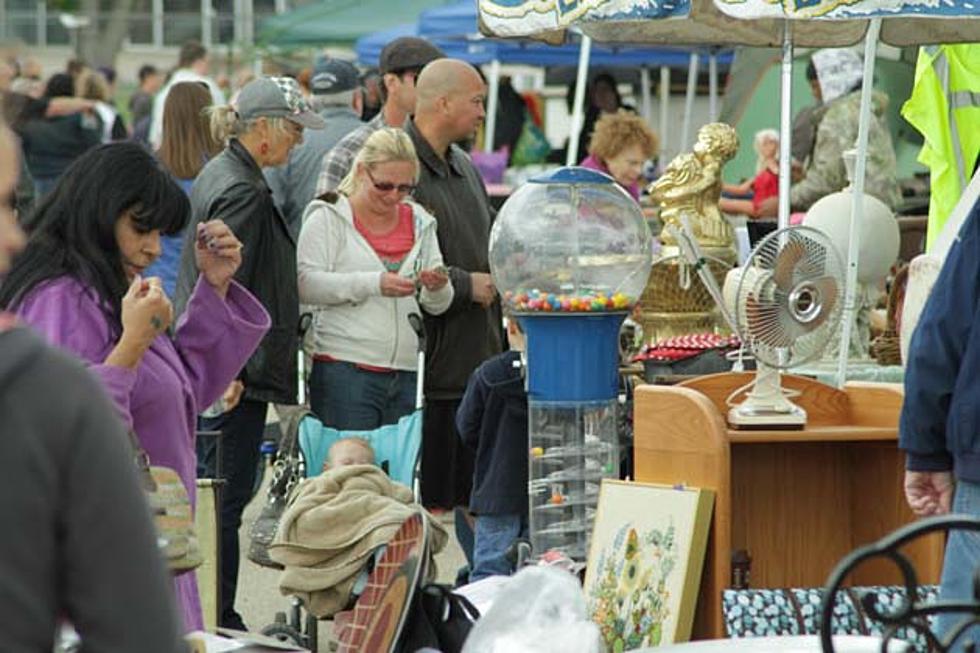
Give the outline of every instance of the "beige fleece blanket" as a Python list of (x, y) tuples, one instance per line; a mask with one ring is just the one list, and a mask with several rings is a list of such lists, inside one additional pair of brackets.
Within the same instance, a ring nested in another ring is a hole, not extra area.
[(410, 488), (390, 480), (378, 467), (371, 465), (353, 465), (330, 470), (301, 484), (282, 517), (274, 540), (269, 549), (270, 558), (284, 565), (279, 585), (282, 594), (300, 596), (311, 613), (318, 617), (330, 616), (346, 607), (357, 577), (375, 550), (389, 541), (404, 521), (415, 512), (422, 511), (429, 525), (428, 569), (434, 574), (435, 566), (431, 556), (445, 546), (448, 536), (441, 524), (414, 502)]

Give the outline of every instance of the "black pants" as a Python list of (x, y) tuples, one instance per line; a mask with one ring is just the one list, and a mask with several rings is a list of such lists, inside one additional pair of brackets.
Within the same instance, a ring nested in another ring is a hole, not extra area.
[[(242, 512), (251, 499), (267, 411), (267, 403), (243, 399), (233, 410), (215, 418), (202, 418), (199, 425), (202, 430), (221, 431), (221, 473), (226, 482), (221, 491), (221, 526), (220, 539), (221, 561), (221, 597), (219, 626), (245, 630), (244, 622), (234, 608), (239, 568), (239, 532)], [(198, 477), (215, 477), (216, 465), (215, 442), (198, 440)]]
[(474, 469), (474, 454), (461, 440), (455, 425), (455, 418), (461, 399), (431, 400), (426, 401), (423, 420), (423, 436), (421, 462), (421, 488), (422, 502), (425, 507), (449, 509), (469, 505)]

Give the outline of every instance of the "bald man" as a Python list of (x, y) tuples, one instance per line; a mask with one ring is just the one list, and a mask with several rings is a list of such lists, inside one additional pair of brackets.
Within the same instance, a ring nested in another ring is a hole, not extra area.
[(455, 291), (452, 306), (441, 316), (427, 316), (426, 417), (424, 421), (421, 479), (422, 499), (425, 506), (448, 509), (468, 505), (473, 473), (473, 453), (462, 444), (455, 427), (455, 415), (470, 375), (483, 361), (501, 351), (503, 339), (499, 303), (489, 274), (488, 239), (494, 214), (480, 176), (466, 153), (455, 143), (473, 138), (484, 118), (486, 87), (476, 69), (461, 60), (439, 59), (428, 64), (417, 78), (415, 115), (404, 124), (421, 161), (421, 175), (414, 199), (436, 217), (438, 241)]

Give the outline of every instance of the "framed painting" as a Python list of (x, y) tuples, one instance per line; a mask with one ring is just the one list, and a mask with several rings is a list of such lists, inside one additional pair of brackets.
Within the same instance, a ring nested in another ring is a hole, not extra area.
[(590, 617), (599, 627), (608, 651), (613, 653), (689, 640), (691, 631), (713, 507), (713, 492), (705, 489), (609, 480), (603, 480), (601, 487), (585, 579), (585, 592)]

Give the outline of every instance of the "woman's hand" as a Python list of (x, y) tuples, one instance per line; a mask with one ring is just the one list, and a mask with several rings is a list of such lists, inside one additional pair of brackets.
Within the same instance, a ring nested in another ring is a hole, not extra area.
[(130, 368), (137, 367), (143, 356), (154, 340), (170, 326), (173, 318), (172, 304), (164, 292), (159, 277), (144, 278), (135, 277), (122, 301), (121, 317), (122, 334), (116, 346), (105, 360), (106, 364)]
[(430, 291), (437, 291), (443, 288), (448, 283), (449, 279), (448, 273), (444, 267), (428, 270), (422, 270), (419, 274), (419, 280), (426, 289)]
[(241, 264), (243, 246), (228, 226), (221, 219), (198, 223), (195, 251), (197, 267), (206, 280), (223, 299), (226, 295), (231, 280)]
[(390, 272), (386, 272), (381, 275), (380, 282), (380, 288), (382, 296), (389, 297), (403, 297), (415, 294), (415, 283), (411, 280)]

